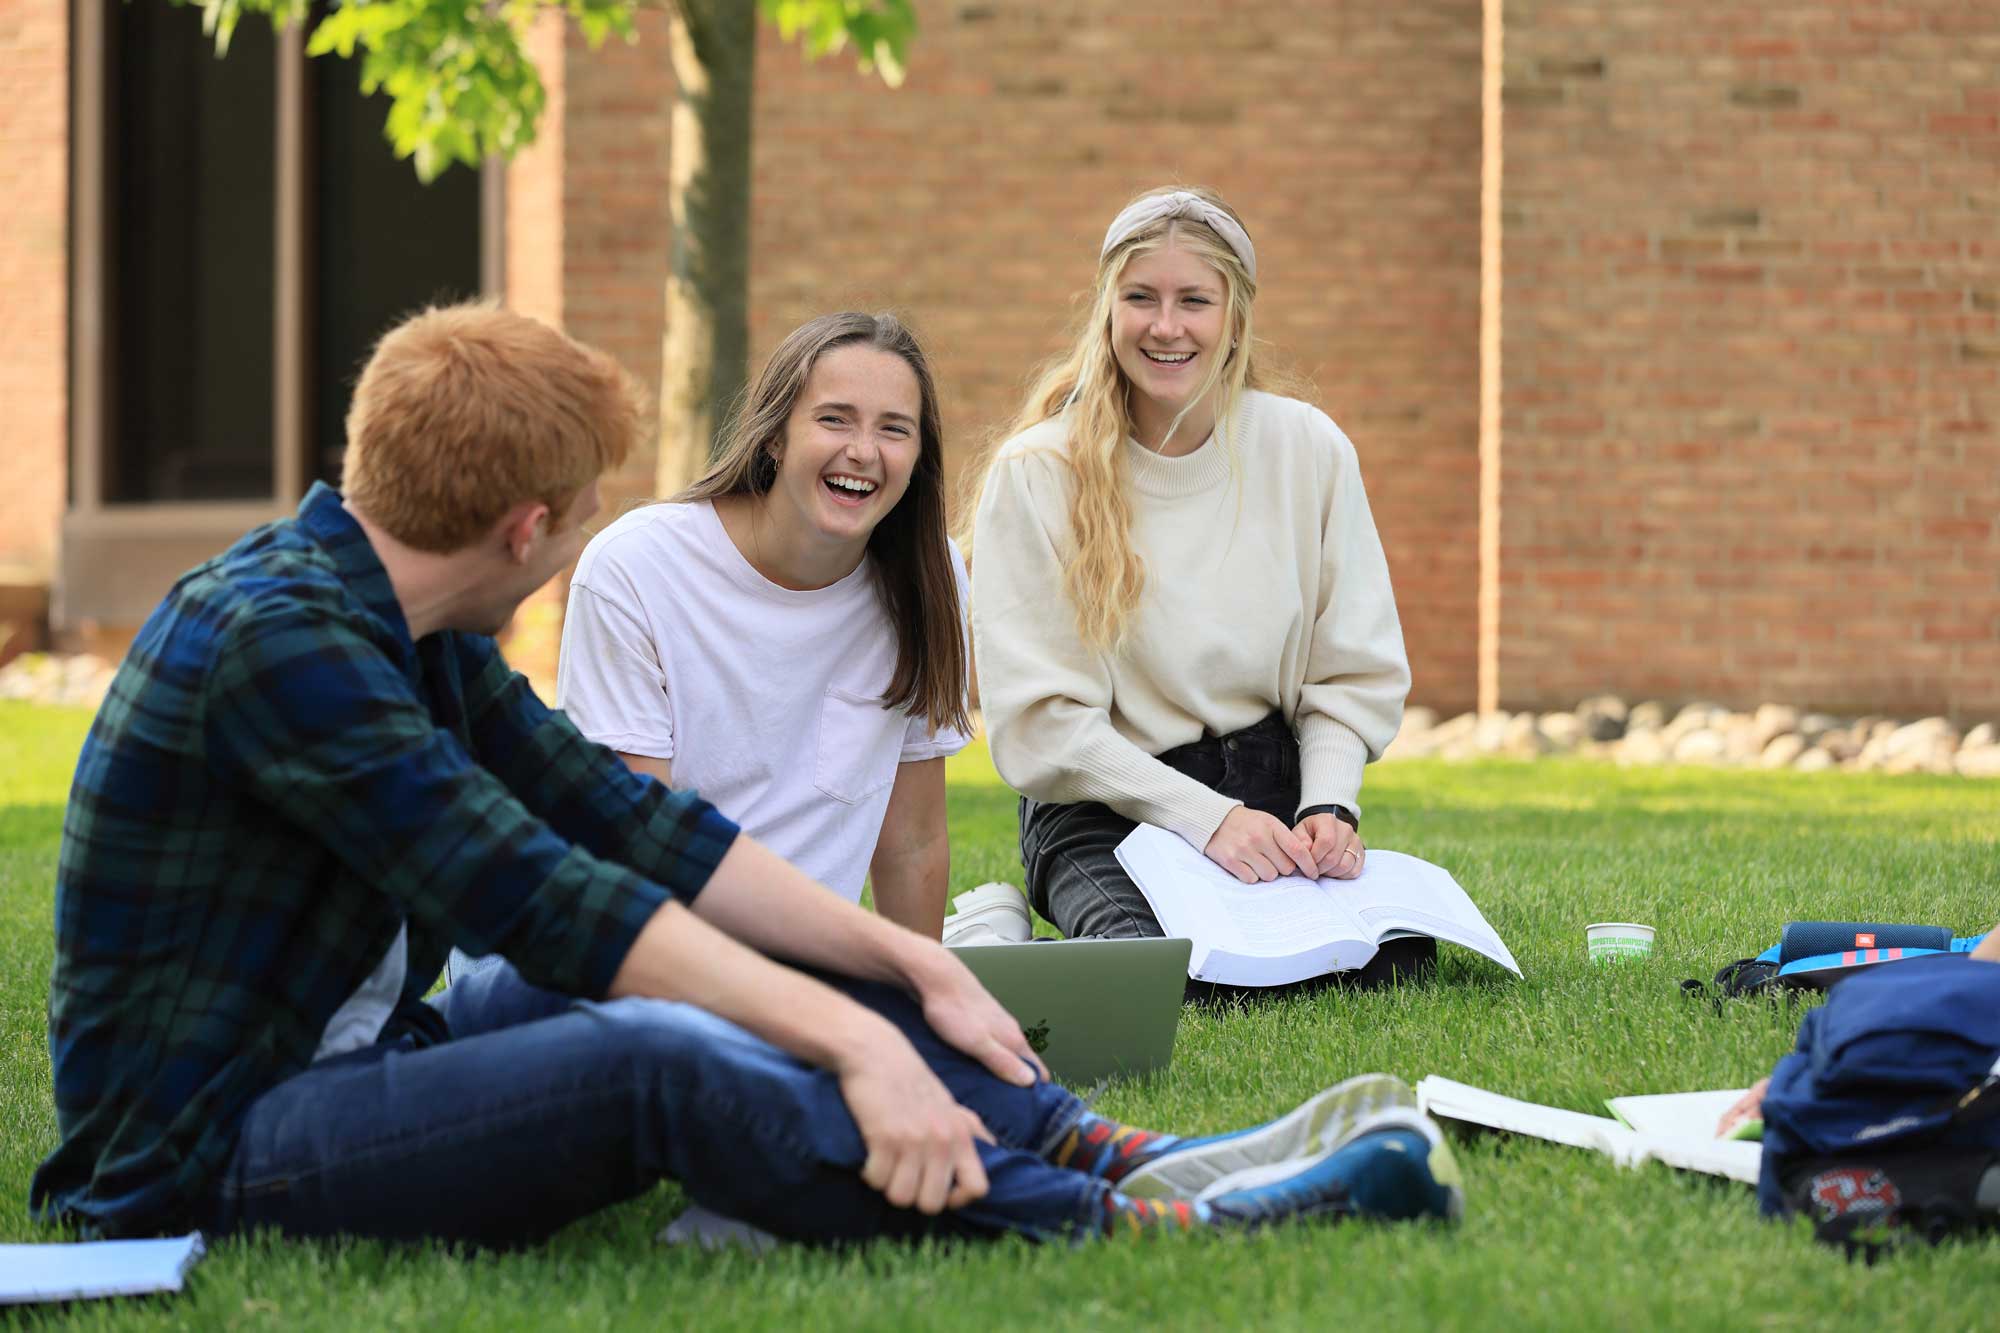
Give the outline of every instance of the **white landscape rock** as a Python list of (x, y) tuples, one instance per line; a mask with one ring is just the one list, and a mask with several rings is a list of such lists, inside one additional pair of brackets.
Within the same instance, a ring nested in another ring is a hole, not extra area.
[[(1585, 698), (1573, 711), (1462, 713), (1442, 721), (1432, 708), (1412, 707), (1384, 758), (1395, 760), (1434, 756), (1451, 762), (1490, 756), (1532, 758), (1550, 754), (1571, 754), (1630, 766), (1670, 763), (1749, 766), (1810, 772), (1838, 769), (2000, 778), (2000, 726), (1988, 719), (1970, 727), (1961, 740), (1958, 726), (1942, 715), (1907, 721), (1877, 716), (1846, 719), (1771, 701), (1741, 713), (1709, 702), (1695, 702), (1673, 710), (1657, 700), (1629, 706), (1614, 694)], [(59, 684), (70, 673), (40, 662), (32, 668), (36, 682)], [(0, 698), (30, 687), (17, 672), (0, 672)]]
[(1727, 716), (1727, 710), (1708, 703), (1693, 703), (1682, 708), (1662, 730), (1665, 738), (1670, 746), (1676, 746), (1682, 738), (1692, 733), (1711, 728)]
[(1505, 743), (1513, 717), (1507, 711), (1496, 711), (1479, 715), (1472, 733), (1473, 746), (1480, 754), (1497, 754)]
[(1721, 732), (1712, 728), (1706, 727), (1686, 732), (1673, 744), (1672, 755), (1674, 762), (1685, 764), (1720, 764), (1728, 754), (1728, 741)]
[(66, 657), (39, 653), (22, 655), (0, 671), (0, 698), (50, 705), (94, 708), (101, 703), (116, 672), (115, 664), (88, 654), (79, 654)]
[(1755, 718), (1747, 714), (1732, 713), (1726, 715), (1717, 727), (1725, 739), (1725, 761), (1734, 764), (1745, 764), (1757, 759), (1770, 738), (1763, 734)]
[(1666, 761), (1672, 755), (1660, 731), (1654, 728), (1636, 731), (1628, 731), (1627, 735), (1615, 745), (1613, 751), (1616, 762), (1622, 765), (1655, 765)]
[(1501, 737), (1498, 753), (1513, 758), (1536, 758), (1551, 751), (1553, 747), (1539, 729), (1536, 716), (1531, 712), (1524, 712), (1509, 719)]
[(1991, 779), (2000, 777), (2000, 744), (1990, 744), (1977, 747), (1961, 747), (1954, 759), (1954, 771), (1962, 777)]
[(1799, 730), (1800, 715), (1798, 709), (1787, 705), (1767, 703), (1758, 708), (1752, 716), (1752, 729), (1755, 736), (1755, 745), (1760, 753), (1776, 738)]
[(1930, 717), (1895, 728), (1888, 733), (1886, 757), (1893, 759), (1907, 755), (1927, 753), (1941, 741), (1947, 741), (1955, 748), (1958, 741), (1958, 733), (1944, 717)]
[(1584, 721), (1576, 714), (1556, 712), (1543, 715), (1536, 723), (1536, 729), (1552, 751), (1567, 752), (1576, 749), (1586, 738), (1587, 733)]
[(1626, 726), (1627, 732), (1660, 730), (1665, 724), (1667, 715), (1666, 705), (1658, 701), (1645, 701), (1632, 708), (1628, 713)]
[(1859, 771), (1878, 771), (1886, 765), (1889, 734), (1872, 734), (1860, 748), (1859, 752), (1850, 762), (1852, 767)]
[(1437, 725), (1435, 736), (1440, 744), (1470, 735), (1475, 728), (1478, 720), (1477, 713), (1465, 712)]
[(1777, 769), (1791, 767), (1807, 750), (1807, 743), (1803, 735), (1796, 733), (1778, 735), (1771, 739), (1761, 752), (1759, 759), (1760, 766), (1767, 769)]

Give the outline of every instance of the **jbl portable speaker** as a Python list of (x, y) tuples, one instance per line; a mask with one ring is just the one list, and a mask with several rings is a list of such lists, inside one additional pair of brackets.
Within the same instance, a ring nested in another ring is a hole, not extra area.
[(1911, 949), (1946, 951), (1952, 948), (1952, 933), (1949, 928), (1906, 924), (1848, 922), (1802, 921), (1786, 923), (1781, 934), (1778, 960), (1781, 964), (1812, 956), (1868, 950)]

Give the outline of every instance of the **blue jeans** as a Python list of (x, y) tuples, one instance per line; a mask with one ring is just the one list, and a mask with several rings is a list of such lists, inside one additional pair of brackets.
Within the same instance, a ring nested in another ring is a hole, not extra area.
[(319, 1063), (266, 1092), (247, 1112), (237, 1147), (212, 1187), (202, 1224), (212, 1234), (267, 1226), (295, 1235), (349, 1234), (397, 1239), (438, 1238), (489, 1246), (519, 1245), (674, 1178), (703, 1206), (790, 1239), (824, 1243), (933, 1234), (1058, 1236), (1099, 1215), (1108, 1186), (1042, 1159), (1084, 1111), (1072, 1093), (1044, 1081), (1022, 1089), (1003, 1082), (932, 1034), (913, 999), (893, 987), (827, 977), (827, 981), (898, 1026), (957, 1100), (977, 1113), (998, 1141), (978, 1146), (990, 1191), (969, 1207), (933, 1217), (894, 1207), (860, 1178), (865, 1148), (835, 1078), (700, 1008), (655, 1000), (582, 1001), (535, 988), (505, 965), (466, 978), (436, 998), (453, 1036), (431, 1047), (391, 1041)]

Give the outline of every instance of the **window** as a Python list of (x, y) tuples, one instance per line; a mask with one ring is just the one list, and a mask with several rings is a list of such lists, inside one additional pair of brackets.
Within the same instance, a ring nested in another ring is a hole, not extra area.
[(229, 59), (218, 61), (201, 29), (200, 11), (142, 0), (116, 5), (106, 54), (105, 271), (108, 296), (103, 497), (106, 503), (270, 498), (275, 484), (270, 435), (273, 407), (271, 318), (274, 306), (274, 118), (245, 110), (276, 105), (276, 66), (274, 34), (261, 20), (242, 24)]
[(481, 245), (498, 213), (497, 174), (454, 169), (426, 188), (381, 137), (388, 101), (359, 94), (356, 62), (304, 59), (301, 29), (275, 35), (262, 17), (246, 16), (225, 59), (216, 58), (197, 9), (153, 0), (75, 0), (73, 32), (71, 503), (64, 530), (54, 618), (65, 626), (87, 619), (135, 626), (181, 570), (218, 551), (253, 524), (289, 512), (313, 479), (337, 480), (351, 383), (375, 338), (401, 315), (427, 302), (465, 299), (487, 290)]

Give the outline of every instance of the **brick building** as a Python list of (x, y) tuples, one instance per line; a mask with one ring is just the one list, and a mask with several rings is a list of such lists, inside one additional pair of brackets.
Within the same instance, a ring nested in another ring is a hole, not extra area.
[[(1265, 278), (1259, 329), (1357, 442), (1396, 581), (1420, 701), (1439, 707), (1563, 705), (1591, 691), (1969, 717), (2000, 714), (2000, 13), (1990, 0), (1728, 0), (1247, 0), (1244, 4), (925, 0), (907, 85), (891, 92), (838, 59), (809, 66), (768, 32), (758, 58), (751, 317), (758, 354), (803, 316), (847, 304), (901, 308), (926, 334), (940, 367), (948, 430), (961, 457), (1009, 417), (1029, 368), (1058, 347), (1106, 219), (1136, 189), (1173, 178), (1217, 185), (1250, 221)], [(657, 15), (634, 44), (595, 51), (554, 25), (532, 39), (552, 98), (539, 145), (509, 167), (422, 192), (374, 139), (380, 112), (352, 94), (350, 73), (248, 32), (223, 67), (190, 57), (193, 17), (154, 0), (0, 0), (1, 298), (0, 617), (47, 594), (57, 636), (117, 640), (178, 570), (337, 470), (344, 385), (372, 334), (397, 311), (439, 293), (493, 290), (658, 377), (670, 76)], [(651, 460), (637, 460), (619, 489), (643, 493)]]

